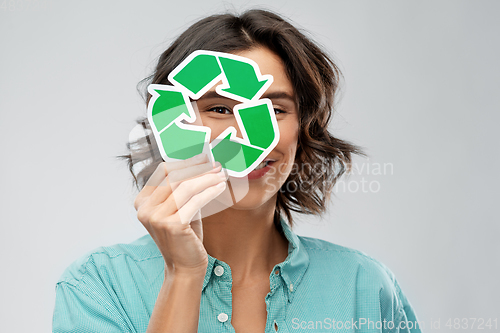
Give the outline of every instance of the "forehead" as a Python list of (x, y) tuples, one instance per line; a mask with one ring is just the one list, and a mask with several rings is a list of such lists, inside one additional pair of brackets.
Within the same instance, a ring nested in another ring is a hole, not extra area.
[[(279, 56), (265, 47), (259, 47), (237, 52), (233, 54), (248, 58), (256, 62), (262, 75), (269, 74), (273, 76), (273, 82), (264, 95), (266, 95), (279, 92), (291, 96), (295, 97), (294, 90), (292, 85), (287, 75), (283, 62)], [(215, 86), (208, 90), (211, 91), (215, 91)]]
[(259, 47), (237, 53), (237, 55), (251, 59), (257, 63), (262, 74), (271, 74), (274, 79), (273, 83), (267, 92), (271, 92), (277, 90), (285, 92), (290, 95), (294, 94), (293, 87), (287, 75), (283, 62), (279, 56), (265, 47)]

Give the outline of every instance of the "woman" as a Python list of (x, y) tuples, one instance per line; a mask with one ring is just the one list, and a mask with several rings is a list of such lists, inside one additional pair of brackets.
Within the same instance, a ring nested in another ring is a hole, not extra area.
[[(238, 17), (229, 14), (207, 17), (188, 28), (161, 56), (155, 71), (148, 83), (168, 85), (167, 75), (196, 49), (230, 53), (256, 61), (262, 74), (272, 74), (274, 81), (262, 98), (271, 98), (279, 127), (280, 141), (263, 163), (248, 175), (248, 194), (221, 209), (222, 198), (234, 196), (239, 187), (238, 179), (226, 177), (220, 165), (210, 163), (207, 156), (201, 155), (180, 162), (163, 163), (151, 135), (130, 146), (131, 152), (126, 158), (140, 192), (135, 201), (138, 218), (150, 233), (132, 243), (100, 248), (85, 256), (68, 268), (58, 283), (54, 322), (54, 332), (233, 332), (283, 332), (322, 331), (418, 332), (415, 314), (391, 272), (382, 264), (360, 252), (317, 239), (297, 236), (291, 229), (291, 211), (312, 214), (322, 214), (333, 186), (349, 165), (352, 153), (361, 153), (358, 148), (331, 135), (327, 130), (340, 77), (340, 71), (322, 50), (291, 25), (275, 14), (260, 10), (251, 10)], [(232, 110), (236, 102), (216, 95), (213, 88), (194, 103), (201, 123), (211, 128), (211, 141), (229, 126), (237, 126)], [(147, 164), (137, 175), (134, 165)]]

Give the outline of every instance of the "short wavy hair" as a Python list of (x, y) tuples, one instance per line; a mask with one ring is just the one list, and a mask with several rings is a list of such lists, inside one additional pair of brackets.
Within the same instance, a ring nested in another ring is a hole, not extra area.
[[(263, 46), (276, 53), (282, 60), (297, 97), (299, 118), (298, 146), (295, 158), (296, 166), (278, 192), (275, 213), (275, 224), (283, 214), (292, 225), (292, 211), (307, 214), (319, 215), (324, 212), (332, 190), (337, 180), (350, 168), (353, 154), (365, 155), (361, 148), (333, 136), (327, 128), (332, 116), (342, 74), (338, 67), (320, 47), (291, 24), (275, 13), (253, 9), (237, 15), (227, 13), (206, 17), (193, 24), (176, 39), (160, 56), (155, 71), (137, 85), (147, 103), (151, 97), (145, 88), (150, 84), (169, 84), (167, 77), (170, 72), (195, 50), (206, 50), (230, 53)], [(141, 190), (162, 159), (151, 131), (147, 118), (143, 117), (136, 121), (150, 134), (126, 145), (130, 154), (117, 157), (126, 159), (136, 187)], [(139, 163), (146, 165), (137, 175), (134, 166)]]

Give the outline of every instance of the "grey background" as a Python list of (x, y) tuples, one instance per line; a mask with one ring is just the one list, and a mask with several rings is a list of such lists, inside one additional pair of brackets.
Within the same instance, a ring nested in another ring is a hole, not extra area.
[[(223, 10), (262, 7), (278, 11), (306, 30), (336, 58), (345, 76), (344, 95), (331, 128), (339, 136), (365, 147), (371, 158), (355, 160), (362, 170), (344, 180), (350, 187), (337, 192), (325, 218), (297, 217), (296, 233), (323, 239), (364, 251), (387, 265), (395, 274), (422, 322), (440, 319), (442, 331), (448, 318), (499, 318), (500, 287), (498, 206), (499, 78), (499, 1), (276, 1), (264, 6), (252, 1), (140, 1), (51, 1), (6, 1), (0, 9), (0, 140), (2, 147), (1, 179), (0, 240), (1, 251), (0, 318), (2, 332), (39, 332), (51, 330), (55, 282), (68, 264), (97, 246), (133, 241), (147, 232), (137, 220), (132, 204), (136, 194), (124, 163), (113, 157), (125, 153), (125, 144), (136, 119), (146, 111), (134, 85), (149, 73), (157, 58), (170, 41), (200, 17)], [(373, 171), (378, 163), (393, 166), (380, 175)], [(373, 190), (362, 192), (363, 182)]]

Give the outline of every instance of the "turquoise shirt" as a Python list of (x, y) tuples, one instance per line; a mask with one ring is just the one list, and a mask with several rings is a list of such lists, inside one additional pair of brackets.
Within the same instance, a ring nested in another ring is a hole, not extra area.
[[(280, 332), (403, 332), (420, 333), (420, 328), (413, 310), (393, 274), (381, 263), (361, 252), (319, 239), (297, 236), (282, 218), (281, 230), (289, 241), (288, 255), (285, 261), (276, 265), (270, 273), (270, 291), (265, 298), (267, 313), (266, 333), (275, 332), (275, 324)], [(82, 257), (67, 268), (56, 285), (56, 301), (53, 317), (53, 332), (145, 332), (164, 278), (164, 259), (149, 234), (129, 244), (120, 244), (99, 248)], [(209, 262), (204, 280), (200, 308), (199, 333), (235, 332), (231, 324), (232, 302), (231, 286), (232, 282), (230, 267), (225, 263), (209, 255)]]

